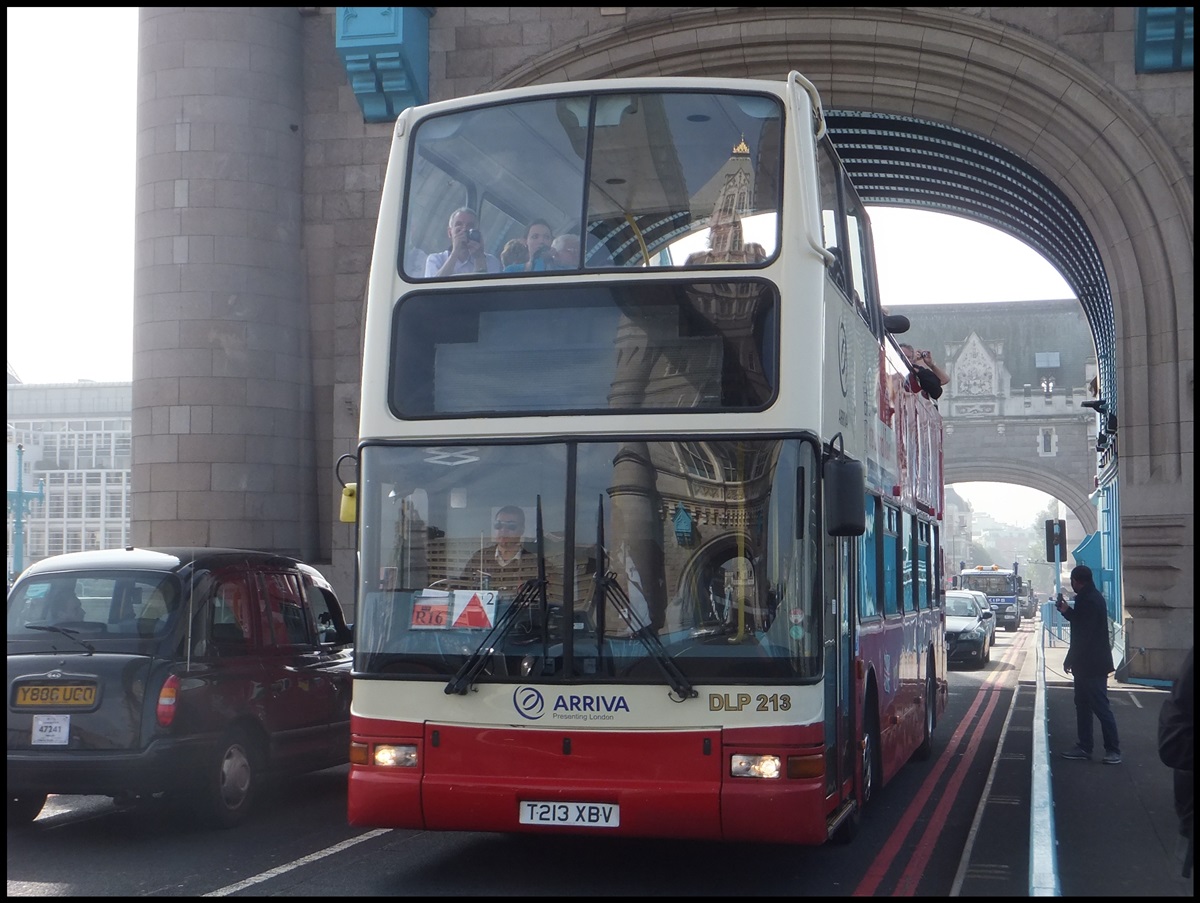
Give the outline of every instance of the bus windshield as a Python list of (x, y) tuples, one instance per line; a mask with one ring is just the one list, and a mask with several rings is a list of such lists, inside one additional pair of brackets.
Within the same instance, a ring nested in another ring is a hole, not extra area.
[(962, 575), (962, 583), (964, 588), (979, 591), (991, 596), (1015, 595), (1014, 575), (1008, 574), (977, 572)]
[[(546, 585), (493, 642), (479, 681), (609, 679), (632, 683), (663, 683), (658, 643), (692, 683), (719, 679), (812, 680), (821, 674), (820, 605), (813, 592), (819, 525), (814, 499), (815, 446), (798, 438), (747, 441), (637, 441), (419, 447), (372, 445), (363, 448), (360, 503), (379, 527), (364, 537), (364, 575), (370, 575), (357, 620), (356, 671), (446, 680), (465, 665), (526, 584), (545, 575)], [(668, 510), (654, 501), (668, 495), (681, 500)]]
[(415, 128), (399, 270), (409, 279), (434, 278), (449, 246), (448, 223), (453, 213), (467, 205), (475, 213), (483, 249), (494, 261), (476, 271), (495, 272), (504, 247), (511, 239), (525, 239), (528, 225), (541, 221), (554, 236), (574, 236), (574, 257), (547, 257), (538, 265), (517, 267), (514, 272), (719, 264), (760, 264), (774, 256), (778, 243), (783, 111), (779, 98), (759, 94), (682, 91), (622, 91), (493, 104), (427, 118)]

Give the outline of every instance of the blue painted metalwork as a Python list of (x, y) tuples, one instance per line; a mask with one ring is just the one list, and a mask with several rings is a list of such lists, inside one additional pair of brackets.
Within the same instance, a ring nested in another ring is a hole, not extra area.
[(387, 122), (395, 120), (400, 112), (408, 107), (426, 103), (429, 96), (429, 19), (433, 13), (432, 7), (337, 7), (335, 15), (335, 46), (367, 122)]

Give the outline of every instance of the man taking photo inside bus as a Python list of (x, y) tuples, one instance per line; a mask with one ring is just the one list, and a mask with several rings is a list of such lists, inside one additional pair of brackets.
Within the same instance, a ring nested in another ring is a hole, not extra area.
[(425, 278), (443, 278), (448, 276), (487, 272), (494, 273), (502, 271), (500, 261), (493, 255), (485, 252), (476, 214), (471, 208), (463, 207), (454, 211), (449, 220), (447, 231), (450, 244), (447, 250), (428, 255), (426, 262)]

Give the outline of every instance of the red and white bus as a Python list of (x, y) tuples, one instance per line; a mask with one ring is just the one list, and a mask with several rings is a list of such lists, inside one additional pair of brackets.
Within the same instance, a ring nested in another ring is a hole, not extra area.
[[(494, 92), (405, 110), (396, 123), (382, 199), (366, 309), (356, 495), (359, 571), (348, 815), (352, 825), (505, 832), (555, 832), (814, 844), (851, 837), (873, 793), (915, 755), (927, 754), (946, 696), (940, 521), (942, 508), (941, 420), (931, 400), (907, 390), (908, 367), (891, 334), (906, 327), (880, 307), (868, 218), (831, 144), (816, 89), (796, 72), (781, 82), (657, 77), (585, 81)], [(528, 234), (535, 261), (501, 264)]]

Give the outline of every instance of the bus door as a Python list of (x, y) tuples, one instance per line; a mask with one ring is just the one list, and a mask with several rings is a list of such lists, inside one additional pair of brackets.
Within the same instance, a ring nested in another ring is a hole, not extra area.
[(852, 669), (853, 654), (851, 617), (857, 603), (855, 574), (858, 542), (855, 537), (826, 537), (825, 544), (824, 653), (826, 768), (826, 795), (837, 794), (839, 801), (853, 794), (854, 768), (856, 764)]

